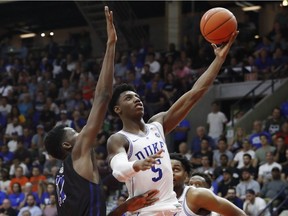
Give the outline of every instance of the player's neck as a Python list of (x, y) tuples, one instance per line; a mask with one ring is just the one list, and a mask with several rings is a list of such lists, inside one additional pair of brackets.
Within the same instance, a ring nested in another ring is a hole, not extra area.
[(146, 132), (145, 122), (143, 120), (141, 121), (129, 121), (123, 122), (123, 130), (130, 133), (142, 135), (140, 134), (146, 134), (147, 130)]

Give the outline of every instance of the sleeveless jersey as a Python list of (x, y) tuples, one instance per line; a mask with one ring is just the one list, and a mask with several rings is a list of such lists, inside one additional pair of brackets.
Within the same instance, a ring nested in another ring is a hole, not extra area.
[(78, 174), (73, 168), (71, 155), (69, 155), (63, 162), (61, 167), (58, 172), (55, 179), (56, 187), (56, 192), (57, 210), (59, 216), (106, 216), (106, 206), (104, 193), (103, 193), (101, 184), (96, 184), (87, 180)]
[(162, 158), (158, 158), (158, 163), (150, 169), (145, 171), (140, 171), (135, 174), (132, 178), (125, 182), (129, 193), (129, 197), (142, 194), (149, 190), (153, 189), (157, 189), (160, 191), (158, 195), (159, 199), (154, 205), (150, 206), (140, 209), (136, 215), (146, 215), (149, 211), (148, 215), (160, 215), (155, 212), (165, 212), (165, 215), (169, 215), (167, 212), (174, 212), (172, 215), (181, 210), (181, 207), (176, 197), (176, 194), (173, 190), (173, 174), (168, 149), (165, 142), (165, 138), (162, 125), (158, 122), (154, 122), (150, 124), (145, 124), (146, 129), (147, 133), (143, 136), (139, 136), (122, 130), (118, 132), (126, 137), (129, 142), (129, 147), (127, 152), (129, 161), (142, 160), (149, 156), (154, 154), (161, 149), (163, 149)]
[[(179, 203), (181, 203), (182, 207), (182, 210), (180, 214), (178, 215), (181, 216), (201, 216), (199, 215), (198, 215), (191, 211), (187, 205), (186, 198), (186, 194), (189, 188), (191, 188), (194, 186), (185, 186), (185, 187), (181, 195), (178, 199)], [(205, 216), (209, 216), (212, 214), (208, 214)], [(202, 213), (201, 215), (203, 215)]]

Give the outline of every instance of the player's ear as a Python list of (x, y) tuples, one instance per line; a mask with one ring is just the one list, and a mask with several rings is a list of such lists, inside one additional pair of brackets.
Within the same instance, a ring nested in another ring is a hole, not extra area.
[(67, 142), (63, 142), (62, 144), (62, 148), (66, 149), (67, 150), (71, 148), (73, 146), (71, 144)]
[(113, 110), (114, 110), (115, 113), (119, 115), (119, 114), (121, 110), (119, 106), (115, 106)]

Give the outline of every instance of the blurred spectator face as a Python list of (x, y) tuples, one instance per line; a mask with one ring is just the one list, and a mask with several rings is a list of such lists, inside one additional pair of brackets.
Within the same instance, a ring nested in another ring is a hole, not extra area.
[(266, 146), (267, 144), (268, 146), (268, 138), (267, 140), (266, 136), (260, 136), (260, 140), (261, 144)]
[(203, 139), (200, 144), (201, 146), (202, 151), (203, 150), (207, 150), (209, 147), (209, 142), (208, 141)]
[(250, 157), (248, 156), (243, 156), (243, 162), (245, 166), (250, 165), (251, 161)]
[(243, 148), (245, 151), (249, 150), (251, 146), (249, 141), (248, 140), (244, 140), (243, 145), (242, 143)]
[(218, 104), (214, 103), (212, 105), (212, 112), (216, 113), (217, 112), (218, 112), (220, 108)]
[(223, 140), (219, 140), (218, 145), (219, 150), (221, 151), (225, 151), (227, 149), (227, 145), (225, 141)]
[(55, 186), (51, 184), (48, 184), (47, 187), (47, 191), (49, 194), (53, 194), (55, 190)]
[(281, 149), (282, 148), (284, 144), (284, 140), (283, 137), (278, 137), (276, 140), (275, 144), (276, 144), (277, 149)]
[(13, 124), (14, 126), (18, 125), (19, 122), (18, 117), (14, 117), (13, 120)]
[(50, 194), (50, 204), (52, 205), (56, 204), (56, 198), (54, 194)]
[(15, 177), (19, 177), (23, 176), (23, 168), (21, 167), (17, 167), (15, 171)]
[(209, 162), (209, 157), (207, 156), (202, 156), (201, 160), (201, 164), (204, 166), (209, 166), (210, 160)]
[(27, 200), (27, 205), (31, 207), (35, 205), (35, 199), (33, 195), (28, 195)]
[(20, 192), (20, 186), (21, 188), (20, 184), (16, 183), (15, 182), (12, 186), (12, 189), (13, 193), (17, 193)]
[(251, 176), (250, 172), (246, 171), (243, 171), (242, 174), (242, 178), (244, 181), (248, 181), (249, 180)]
[(273, 119), (279, 119), (281, 115), (281, 113), (279, 109), (278, 108), (274, 108), (273, 113), (272, 111), (272, 115)]
[(283, 133), (288, 134), (288, 122), (284, 122), (286, 123), (283, 123), (281, 128)]
[(230, 199), (234, 199), (236, 197), (236, 193), (235, 189), (230, 189), (232, 188), (228, 189), (227, 194), (227, 198)]
[(246, 200), (251, 201), (249, 202), (254, 203), (255, 198), (255, 194), (247, 193), (246, 194)]
[(186, 142), (182, 142), (181, 144), (180, 142), (179, 149), (179, 153), (184, 154), (186, 154), (188, 151), (188, 146)]
[(262, 123), (259, 121), (255, 121), (253, 124), (253, 129), (255, 132), (259, 132), (262, 131)]
[(34, 176), (38, 176), (40, 173), (40, 171), (38, 167), (33, 167), (32, 172), (33, 177)]
[(267, 152), (266, 155), (266, 160), (268, 163), (272, 163), (274, 158), (273, 159), (273, 154), (271, 152)]
[(196, 132), (199, 137), (203, 137), (205, 135), (205, 131), (204, 127), (198, 127), (196, 131)]
[(5, 209), (7, 209), (11, 207), (11, 203), (9, 199), (4, 199), (3, 202), (2, 207)]
[(220, 159), (221, 166), (227, 166), (228, 162), (228, 157), (226, 155), (222, 155), (221, 154)]

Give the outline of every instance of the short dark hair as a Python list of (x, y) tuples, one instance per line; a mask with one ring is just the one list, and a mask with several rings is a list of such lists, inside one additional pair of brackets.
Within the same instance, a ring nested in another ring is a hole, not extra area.
[(131, 91), (136, 92), (135, 88), (132, 86), (125, 83), (121, 84), (115, 87), (113, 92), (112, 97), (110, 101), (109, 106), (108, 108), (110, 113), (115, 116), (119, 116), (115, 113), (114, 108), (118, 102), (118, 100), (120, 96), (120, 94), (126, 91)]
[(64, 152), (64, 151), (61, 146), (62, 143), (65, 137), (66, 133), (64, 129), (67, 126), (61, 125), (54, 127), (53, 129), (49, 131), (44, 140), (44, 144), (46, 149), (48, 153), (49, 154), (53, 157), (60, 160), (63, 160), (65, 155)]
[(203, 178), (204, 178), (204, 179), (210, 189), (211, 185), (212, 187), (212, 180), (211, 178), (208, 174), (201, 172), (196, 171), (192, 173), (191, 176), (191, 177), (195, 176), (199, 176)]
[(243, 153), (243, 157), (245, 156), (248, 157), (251, 161), (252, 157), (249, 153), (245, 153), (244, 155)]
[(247, 189), (246, 192), (247, 193), (254, 195), (255, 195), (255, 191), (252, 189)]
[(181, 162), (184, 168), (184, 169), (188, 174), (189, 175), (190, 175), (192, 168), (190, 163), (188, 159), (184, 156), (179, 153), (170, 153), (170, 159), (173, 160), (177, 160)]

